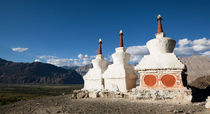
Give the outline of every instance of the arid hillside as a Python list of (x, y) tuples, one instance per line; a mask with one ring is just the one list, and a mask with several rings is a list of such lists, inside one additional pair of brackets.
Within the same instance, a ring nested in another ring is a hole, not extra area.
[(181, 61), (186, 65), (187, 69), (187, 80), (189, 85), (199, 88), (205, 88), (209, 86), (210, 84), (210, 58), (202, 56), (193, 56), (185, 58), (180, 58)]

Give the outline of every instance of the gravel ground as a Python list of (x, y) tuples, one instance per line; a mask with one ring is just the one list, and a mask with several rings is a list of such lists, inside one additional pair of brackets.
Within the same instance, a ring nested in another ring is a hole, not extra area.
[(131, 114), (135, 113), (148, 114), (155, 114), (159, 113), (160, 114), (181, 113), (199, 113), (204, 114), (202, 113), (210, 114), (210, 109), (205, 109), (204, 105), (206, 104), (204, 103), (184, 104), (176, 104), (166, 101), (152, 101), (138, 100), (110, 98), (80, 99), (71, 99), (71, 95), (64, 95), (66, 96), (61, 96), (51, 97), (43, 99), (30, 100), (26, 101), (22, 101), (0, 107), (0, 114), (50, 114), (61, 113), (59, 114), (68, 113), (94, 113), (98, 114), (101, 113), (110, 113)]

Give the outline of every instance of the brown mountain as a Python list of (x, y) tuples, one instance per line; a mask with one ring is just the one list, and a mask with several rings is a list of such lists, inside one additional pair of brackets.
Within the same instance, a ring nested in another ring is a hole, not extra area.
[(83, 76), (87, 73), (89, 69), (93, 67), (93, 65), (91, 64), (87, 64), (87, 65), (79, 67), (75, 69), (79, 74)]
[(49, 64), (39, 62), (27, 63), (18, 63), (4, 60), (0, 58), (0, 83), (13, 84), (23, 84), (27, 83), (34, 84), (79, 84), (83, 83), (83, 79), (82, 76), (77, 73), (77, 72), (73, 70), (69, 70), (59, 67)]
[(183, 58), (179, 58), (182, 62), (183, 63), (186, 65), (187, 69), (187, 78), (188, 84), (199, 88), (204, 88), (204, 84), (206, 88), (210, 84), (208, 80), (210, 80), (210, 58), (202, 56), (190, 56), (192, 57)]

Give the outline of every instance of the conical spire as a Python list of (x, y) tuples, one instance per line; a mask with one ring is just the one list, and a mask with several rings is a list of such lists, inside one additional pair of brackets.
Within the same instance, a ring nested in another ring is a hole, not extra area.
[(160, 14), (157, 16), (158, 24), (158, 28), (157, 33), (159, 33), (163, 32), (163, 31), (161, 22), (162, 18)]
[(102, 48), (101, 47), (102, 41), (103, 40), (99, 39), (99, 46), (98, 51), (98, 55), (102, 54)]
[(119, 48), (120, 47), (124, 47), (123, 42), (123, 33), (121, 29), (119, 34), (120, 36)]

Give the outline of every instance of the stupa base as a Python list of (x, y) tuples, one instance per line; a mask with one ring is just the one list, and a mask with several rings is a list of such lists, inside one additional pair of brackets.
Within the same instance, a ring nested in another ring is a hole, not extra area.
[(192, 91), (185, 88), (186, 89), (175, 89), (171, 90), (163, 89), (151, 89), (139, 88), (135, 88), (130, 91), (126, 92), (112, 91), (103, 90), (97, 91), (77, 90), (74, 91), (72, 95), (72, 98), (76, 99), (87, 98), (123, 98), (141, 100), (158, 101), (163, 100), (172, 102), (177, 103), (191, 103), (192, 95)]
[(84, 79), (84, 83), (85, 81), (84, 86), (85, 90), (100, 90), (104, 88), (103, 86), (103, 82), (102, 84), (103, 80), (101, 79)]
[(190, 103), (192, 98), (192, 92), (191, 90), (186, 88), (174, 89), (158, 89), (142, 88), (138, 88), (140, 87), (133, 89), (132, 90), (129, 94), (130, 98), (138, 99), (142, 99), (147, 100), (145, 99), (152, 100), (169, 100), (175, 102)]

